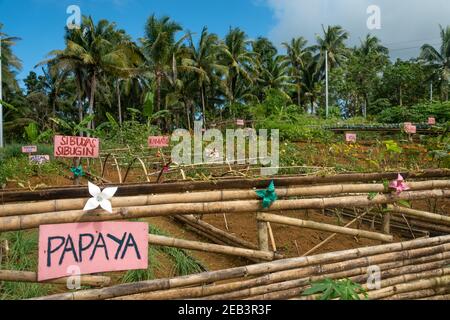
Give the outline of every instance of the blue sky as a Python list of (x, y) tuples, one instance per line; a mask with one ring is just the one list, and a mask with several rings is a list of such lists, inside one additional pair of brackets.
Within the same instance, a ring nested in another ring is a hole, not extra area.
[(194, 32), (200, 32), (204, 25), (208, 26), (210, 32), (214, 32), (222, 36), (228, 31), (230, 26), (238, 26), (244, 29), (250, 37), (254, 37), (267, 34), (274, 22), (272, 12), (269, 7), (256, 0), (228, 0), (224, 1), (210, 0), (88, 0), (81, 1), (69, 0), (0, 0), (0, 20), (4, 25), (4, 32), (10, 35), (18, 36), (22, 39), (17, 45), (14, 50), (16, 54), (23, 62), (23, 71), (18, 75), (20, 79), (24, 78), (33, 67), (40, 61), (44, 59), (47, 53), (54, 49), (62, 49), (64, 45), (63, 37), (65, 24), (68, 17), (66, 10), (69, 5), (78, 5), (84, 15), (93, 15), (95, 20), (103, 18), (116, 22), (119, 27), (124, 29), (136, 39), (143, 36), (144, 26), (147, 18), (153, 13), (160, 15), (168, 15), (181, 24), (184, 28)]
[[(64, 47), (63, 37), (65, 24), (68, 17), (66, 10), (69, 5), (79, 5), (83, 14), (93, 16), (95, 20), (103, 18), (116, 22), (119, 27), (124, 29), (136, 39), (142, 36), (146, 20), (151, 14), (168, 15), (192, 32), (200, 32), (203, 26), (208, 26), (209, 31), (224, 36), (231, 26), (243, 28), (251, 38), (266, 36), (278, 46), (284, 41), (288, 41), (293, 37), (303, 36), (311, 43), (315, 42), (315, 35), (321, 32), (321, 25), (341, 24), (351, 35), (347, 45), (357, 45), (368, 32), (379, 37), (390, 50), (392, 59), (416, 57), (423, 43), (439, 45), (439, 25), (450, 25), (450, 0), (280, 0), (0, 0), (0, 20), (4, 25), (4, 32), (23, 38), (13, 50), (23, 62), (24, 67), (18, 78), (23, 79), (36, 64), (45, 58), (47, 53), (54, 49), (60, 49)], [(367, 26), (368, 15), (367, 10), (372, 4), (380, 7), (381, 30), (369, 30)]]

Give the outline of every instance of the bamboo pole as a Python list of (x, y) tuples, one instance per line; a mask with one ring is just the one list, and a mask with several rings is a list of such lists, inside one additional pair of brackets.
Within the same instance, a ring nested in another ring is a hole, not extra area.
[(423, 248), (445, 244), (450, 242), (450, 236), (444, 236), (426, 239), (418, 239), (413, 241), (355, 249), (318, 255), (315, 256), (294, 258), (253, 265), (203, 273), (170, 279), (161, 279), (128, 284), (123, 284), (107, 288), (88, 290), (76, 292), (59, 294), (35, 299), (39, 300), (100, 300), (152, 291), (159, 290), (164, 290), (215, 282), (244, 277), (253, 276), (309, 266), (324, 263), (333, 263), (338, 262), (385, 253), (391, 253)]
[(420, 220), (422, 220), (440, 223), (450, 226), (450, 217), (438, 214), (423, 211), (415, 210), (398, 206), (391, 205), (387, 208), (395, 214), (403, 214), (409, 216), (414, 217)]
[[(254, 200), (258, 198), (254, 190), (221, 190), (217, 191), (213, 191), (186, 193), (152, 194), (126, 197), (116, 197), (112, 199), (112, 207), (142, 206), (175, 203), (206, 202), (244, 200)], [(342, 184), (340, 185), (333, 185), (302, 187), (297, 186), (279, 187), (276, 191), (279, 198), (283, 198), (299, 196), (329, 196), (342, 194), (355, 193), (385, 192), (385, 186), (381, 184)], [(23, 203), (11, 204), (4, 204), (0, 206), (0, 217), (41, 213), (82, 209), (87, 200), (83, 198), (78, 199), (66, 199), (35, 202), (25, 206)], [(434, 181), (412, 182), (408, 184), (412, 191), (418, 191), (450, 188), (450, 180), (436, 180)]]
[(252, 243), (220, 229), (209, 224), (202, 220), (197, 219), (191, 215), (186, 215), (182, 216), (174, 216), (174, 219), (181, 221), (185, 223), (188, 223), (193, 226), (200, 228), (204, 231), (220, 238), (221, 239), (228, 239), (235, 246), (256, 250), (258, 250), (258, 246)]
[(148, 242), (155, 245), (164, 246), (175, 247), (185, 249), (189, 249), (193, 250), (224, 254), (236, 256), (247, 257), (270, 261), (274, 260), (274, 253), (272, 252), (259, 251), (234, 247), (217, 245), (194, 241), (191, 241), (160, 236), (150, 234), (148, 238)]
[(261, 206), (261, 202), (257, 200), (239, 201), (232, 201), (205, 203), (188, 203), (157, 205), (134, 207), (130, 207), (115, 209), (110, 213), (99, 210), (88, 212), (80, 210), (43, 213), (31, 215), (4, 217), (0, 218), (0, 232), (9, 231), (15, 231), (35, 228), (43, 224), (55, 224), (81, 222), (94, 222), (166, 216), (196, 214), (211, 214), (234, 213), (265, 211), (295, 210), (304, 209), (319, 209), (354, 206), (355, 207), (366, 207), (386, 203), (394, 203), (400, 200), (416, 200), (432, 198), (437, 198), (450, 196), (450, 190), (432, 190), (430, 191), (419, 191), (405, 192), (400, 194), (380, 195), (371, 200), (366, 196), (358, 196), (291, 200), (280, 200), (276, 202), (269, 208), (263, 210)]
[[(394, 268), (417, 266), (415, 265), (438, 261), (440, 264), (432, 267), (438, 267), (447, 262), (450, 257), (450, 252), (435, 254), (421, 256), (418, 258), (399, 259), (399, 255), (393, 256), (371, 257), (370, 260), (364, 259), (358, 259), (344, 262), (330, 264), (326, 264), (322, 266), (310, 266), (305, 268), (282, 271), (265, 275), (261, 277), (236, 281), (231, 283), (219, 284), (208, 286), (202, 286), (191, 288), (175, 289), (163, 291), (150, 292), (115, 298), (121, 300), (146, 300), (189, 299), (195, 298), (210, 299), (228, 299), (236, 298), (236, 292), (229, 295), (217, 295), (230, 292), (243, 291), (242, 297), (247, 296), (247, 291), (241, 290), (269, 284), (295, 280), (304, 277), (313, 277), (311, 281), (321, 280), (324, 277), (342, 278), (364, 274), (367, 276), (367, 269), (371, 264), (378, 263), (381, 270), (386, 270), (381, 276), (392, 276), (392, 272), (387, 271)], [(415, 251), (409, 254), (414, 257), (423, 254), (430, 254), (431, 251), (425, 252), (422, 250), (421, 252)], [(403, 269), (398, 271), (398, 274), (402, 274), (409, 270)]]
[(436, 288), (432, 289), (428, 289), (410, 292), (398, 294), (397, 294), (381, 300), (418, 300), (416, 299), (425, 300), (435, 300), (433, 297), (441, 295), (448, 293), (450, 293), (450, 289), (446, 288)]
[(316, 230), (349, 235), (383, 241), (386, 242), (391, 242), (394, 240), (393, 236), (358, 229), (354, 229), (343, 227), (327, 224), (304, 220), (263, 213), (258, 215), (257, 219), (262, 221), (286, 225)]
[(257, 213), (257, 224), (258, 236), (259, 250), (264, 251), (269, 251), (268, 237), (268, 227), (266, 222), (261, 221), (260, 216), (261, 218), (261, 213)]
[[(326, 244), (330, 242), (332, 240), (339, 234), (336, 233), (334, 233), (328, 237), (320, 243), (312, 248), (304, 254), (301, 256), (306, 256), (310, 255), (315, 252)], [(351, 226), (366, 215), (369, 212), (367, 211), (365, 212), (354, 219), (348, 223), (343, 227), (346, 227), (347, 228)]]
[(398, 294), (415, 291), (419, 290), (432, 288), (450, 286), (450, 275), (428, 279), (421, 279), (413, 282), (407, 283), (403, 283), (396, 285), (384, 288), (379, 290), (371, 291), (368, 293), (369, 299), (381, 299)]
[[(392, 255), (381, 255), (377, 257), (371, 257), (371, 262), (358, 259), (344, 263), (340, 263), (318, 266), (311, 268), (296, 270), (281, 272), (272, 275), (270, 283), (277, 282), (276, 284), (272, 284), (258, 288), (254, 287), (248, 289), (229, 293), (230, 294), (212, 296), (202, 299), (232, 299), (249, 297), (254, 295), (294, 288), (300, 286), (305, 286), (309, 283), (327, 278), (337, 279), (348, 278), (360, 282), (366, 281), (368, 276), (367, 269), (372, 265), (378, 265), (382, 271), (381, 278), (383, 279), (408, 273), (418, 272), (415, 270), (429, 270), (445, 266), (448, 262), (449, 255), (444, 255), (448, 258), (444, 261), (433, 262), (439, 255), (435, 255), (405, 260), (395, 261), (395, 256), (399, 260), (399, 255), (394, 254)], [(433, 261), (422, 265), (415, 264), (429, 261)], [(410, 256), (424, 253), (416, 252)], [(291, 298), (288, 295), (284, 298)], [(255, 299), (262, 298), (257, 296)]]
[[(0, 281), (15, 282), (28, 282), (39, 283), (62, 284), (67, 284), (67, 281), (70, 280), (70, 277), (66, 277), (44, 282), (39, 282), (37, 279), (37, 273), (35, 272), (20, 271), (10, 270), (0, 270)], [(109, 277), (101, 276), (85, 275), (80, 276), (81, 285), (87, 286), (102, 287), (108, 286), (112, 280)]]

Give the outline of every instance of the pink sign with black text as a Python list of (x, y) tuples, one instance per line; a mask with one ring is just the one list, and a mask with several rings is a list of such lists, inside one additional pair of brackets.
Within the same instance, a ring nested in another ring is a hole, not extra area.
[(148, 224), (135, 222), (97, 222), (95, 223), (80, 223), (53, 225), (41, 225), (39, 229), (38, 281), (42, 281), (70, 276), (69, 270), (75, 266), (79, 268), (81, 274), (90, 274), (102, 272), (108, 272), (148, 269)]

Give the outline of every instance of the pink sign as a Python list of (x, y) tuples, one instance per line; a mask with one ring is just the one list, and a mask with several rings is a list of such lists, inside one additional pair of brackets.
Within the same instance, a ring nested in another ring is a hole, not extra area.
[(74, 136), (58, 136), (58, 135), (54, 137), (54, 157), (73, 158), (99, 158), (99, 147), (100, 143), (99, 139), (95, 138), (82, 137)]
[(48, 155), (30, 155), (29, 158), (30, 163), (35, 164), (41, 165), (50, 161), (50, 156)]
[(417, 132), (417, 127), (412, 125), (408, 126), (405, 126), (405, 132), (409, 134), (416, 134)]
[(345, 138), (346, 136), (346, 142), (349, 142), (356, 143), (357, 139), (357, 135), (354, 133), (346, 133)]
[(37, 152), (37, 146), (22, 146), (22, 153), (33, 153)]
[(150, 148), (154, 148), (169, 147), (170, 143), (170, 137), (166, 136), (150, 136), (148, 139), (148, 144)]
[(240, 126), (244, 126), (245, 125), (245, 121), (242, 119), (238, 119), (236, 122), (237, 125)]
[(436, 119), (434, 117), (430, 117), (429, 119), (428, 117), (428, 124), (431, 125), (436, 125)]
[(73, 275), (72, 274), (73, 267), (78, 267), (81, 274), (90, 274), (102, 272), (148, 269), (148, 224), (132, 222), (98, 222), (96, 223), (82, 223), (51, 225), (42, 225), (39, 229), (38, 281), (44, 281)]

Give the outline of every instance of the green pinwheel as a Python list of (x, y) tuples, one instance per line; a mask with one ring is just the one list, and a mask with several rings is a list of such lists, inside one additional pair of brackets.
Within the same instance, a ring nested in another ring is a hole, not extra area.
[(75, 178), (78, 178), (84, 176), (84, 173), (83, 168), (81, 165), (77, 167), (73, 167), (70, 169), (72, 173), (73, 173)]
[(270, 185), (269, 186), (266, 190), (257, 190), (256, 193), (258, 197), (263, 199), (262, 204), (265, 209), (269, 208), (278, 198), (276, 193), (275, 190), (274, 181), (271, 181)]

